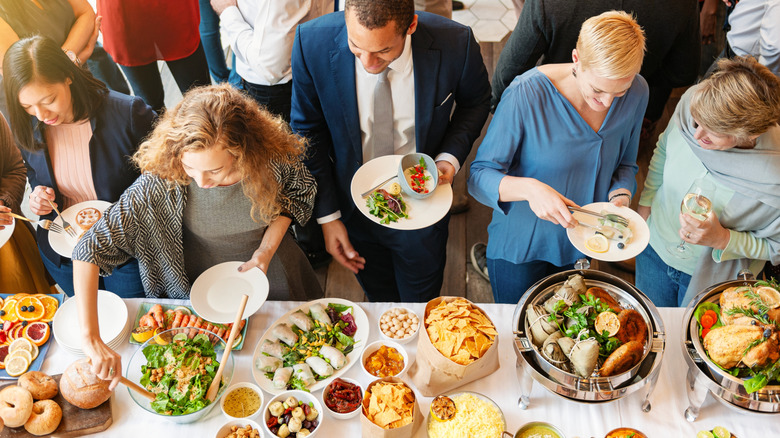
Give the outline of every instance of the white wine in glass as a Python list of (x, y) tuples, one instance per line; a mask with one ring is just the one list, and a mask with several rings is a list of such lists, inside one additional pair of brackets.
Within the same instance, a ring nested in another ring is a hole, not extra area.
[[(698, 220), (703, 221), (707, 219), (712, 211), (712, 199), (715, 193), (715, 186), (712, 182), (705, 179), (705, 176), (694, 180), (683, 199), (681, 203), (681, 213), (686, 214)], [(686, 246), (685, 240), (681, 239), (679, 244), (667, 247), (667, 251), (672, 255), (681, 259), (687, 259), (693, 256), (693, 251)]]

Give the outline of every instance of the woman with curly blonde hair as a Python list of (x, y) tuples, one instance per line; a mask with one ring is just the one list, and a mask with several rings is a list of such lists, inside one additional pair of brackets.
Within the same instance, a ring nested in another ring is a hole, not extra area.
[[(719, 60), (718, 71), (708, 79), (689, 89), (682, 97), (665, 131), (660, 137), (649, 167), (638, 211), (648, 222), (650, 230), (650, 244), (636, 259), (636, 284), (658, 307), (685, 306), (698, 291), (719, 282), (734, 279), (739, 271), (746, 268), (757, 275), (767, 262), (780, 264), (780, 102), (780, 80), (767, 68), (751, 57)], [(715, 187), (714, 196), (710, 196), (712, 211), (704, 221), (680, 212), (680, 204), (692, 182), (701, 177)], [(682, 238), (693, 257), (681, 258), (666, 249), (677, 246)]]
[(306, 258), (287, 232), (293, 219), (302, 224), (310, 219), (317, 185), (301, 160), (306, 142), (292, 133), (282, 120), (262, 109), (250, 98), (227, 84), (191, 89), (176, 107), (164, 113), (152, 133), (141, 145), (133, 158), (143, 174), (85, 235), (74, 250), (74, 283), (85, 335), (82, 343), (85, 354), (92, 359), (93, 369), (102, 378), (120, 376), (121, 358), (99, 339), (96, 304), (98, 275), (107, 275), (117, 265), (132, 257), (139, 259), (141, 278), (147, 296), (157, 298), (188, 298), (191, 284), (207, 268), (226, 261), (248, 260), (237, 269), (243, 272), (256, 267), (267, 273), (270, 285), (269, 299), (309, 300), (323, 294)]

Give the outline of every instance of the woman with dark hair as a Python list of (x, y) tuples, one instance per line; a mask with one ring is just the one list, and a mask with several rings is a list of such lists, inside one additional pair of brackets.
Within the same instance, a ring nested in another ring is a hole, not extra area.
[[(4, 86), (12, 130), (26, 162), (30, 184), (33, 189), (29, 201), (31, 211), (43, 218), (55, 219), (52, 204), (63, 210), (78, 203), (90, 200), (116, 201), (122, 193), (140, 174), (129, 159), (136, 150), (141, 141), (151, 130), (155, 114), (142, 100), (107, 90), (106, 86), (70, 60), (57, 44), (45, 37), (36, 36), (18, 41), (7, 50), (4, 60)], [(71, 259), (60, 257), (49, 245), (48, 231), (38, 227), (38, 244), (47, 270), (67, 294), (73, 295)], [(106, 278), (102, 286), (122, 296), (143, 296), (143, 291), (138, 274), (138, 263), (132, 260), (114, 271), (114, 275)]]
[(162, 115), (153, 132), (142, 144), (133, 159), (143, 173), (137, 180), (87, 233), (74, 250), (74, 279), (81, 326), (85, 334), (82, 344), (85, 354), (92, 359), (93, 369), (103, 379), (121, 376), (121, 358), (101, 341), (97, 325), (97, 279), (132, 257), (138, 258), (146, 296), (157, 298), (189, 298), (191, 283), (207, 268), (226, 261), (246, 261), (238, 269), (241, 273), (257, 267), (266, 273), (270, 284), (269, 299), (311, 300), (322, 296), (322, 291), (309, 263), (288, 232), (292, 220), (305, 224), (311, 216), (316, 192), (315, 180), (301, 161), (306, 147), (306, 140), (293, 134), (282, 119), (261, 108), (254, 100), (227, 84), (191, 89), (179, 104)]

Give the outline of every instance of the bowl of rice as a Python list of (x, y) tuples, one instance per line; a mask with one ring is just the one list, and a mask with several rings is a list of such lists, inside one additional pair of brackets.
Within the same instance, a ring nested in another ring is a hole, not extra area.
[(501, 410), (496, 403), (486, 396), (475, 392), (461, 391), (444, 395), (454, 402), (456, 412), (448, 419), (442, 419), (431, 412), (427, 419), (427, 432), (429, 438), (446, 438), (458, 435), (473, 438), (491, 438), (500, 437), (506, 429), (506, 420)]

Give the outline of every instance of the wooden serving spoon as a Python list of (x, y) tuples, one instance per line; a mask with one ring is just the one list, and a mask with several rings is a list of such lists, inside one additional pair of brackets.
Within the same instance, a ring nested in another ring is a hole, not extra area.
[(156, 400), (156, 395), (145, 389), (139, 385), (123, 376), (120, 378), (120, 382), (141, 395), (153, 402)]
[(232, 350), (232, 346), (236, 336), (240, 332), (238, 328), (244, 312), (249, 296), (245, 294), (242, 297), (237, 314), (234, 321), (218, 368), (214, 378), (206, 394), (206, 399), (212, 402), (215, 400), (221, 382), (221, 378), (227, 358)]

